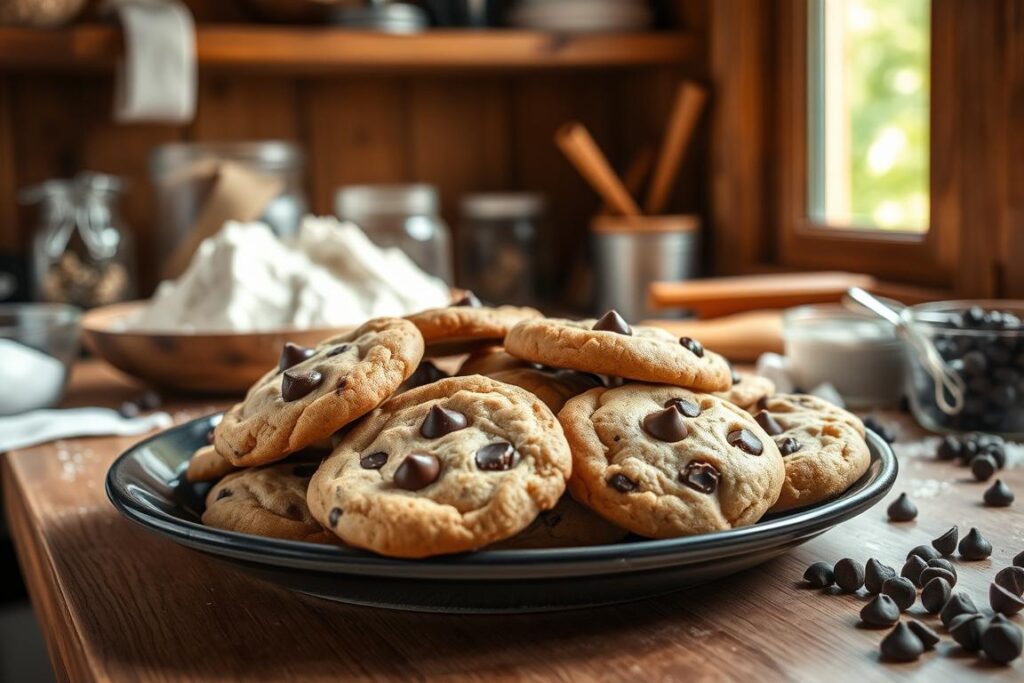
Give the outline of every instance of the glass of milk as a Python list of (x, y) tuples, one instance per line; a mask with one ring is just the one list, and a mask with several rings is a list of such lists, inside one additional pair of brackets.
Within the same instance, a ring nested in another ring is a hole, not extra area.
[(0, 416), (12, 415), (36, 409), (55, 406), (61, 400), (70, 369), (78, 355), (80, 332), (80, 309), (62, 304), (2, 304), (0, 308), (0, 388)]

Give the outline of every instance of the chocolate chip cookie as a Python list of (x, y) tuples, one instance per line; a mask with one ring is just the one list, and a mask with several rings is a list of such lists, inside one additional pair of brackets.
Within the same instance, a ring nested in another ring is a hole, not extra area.
[(571, 370), (558, 370), (527, 368), (520, 368), (496, 372), (488, 376), (493, 379), (523, 388), (541, 399), (553, 413), (557, 414), (568, 400), (590, 389), (601, 386), (601, 382), (596, 376)]
[(501, 371), (525, 368), (539, 368), (538, 364), (527, 362), (510, 355), (501, 347), (486, 347), (486, 348), (475, 351), (468, 356), (458, 370), (458, 375), (471, 375), (476, 374), (488, 376)]
[(759, 375), (734, 371), (732, 379), (733, 383), (731, 388), (722, 392), (715, 392), (714, 395), (730, 402), (750, 412), (756, 412), (758, 403), (775, 394), (775, 384), (769, 379)]
[(517, 535), (492, 545), (488, 549), (503, 550), (514, 550), (602, 545), (616, 543), (628, 535), (627, 531), (607, 521), (566, 494), (553, 509), (540, 513), (533, 523)]
[(532, 308), (511, 306), (485, 307), (471, 294), (449, 307), (423, 311), (406, 317), (421, 331), (426, 345), (426, 356), (431, 358), (463, 354), (485, 347), (500, 345), (509, 329), (521, 320), (540, 317), (542, 313)]
[(252, 387), (243, 401), (227, 411), (214, 433), (216, 450), (235, 466), (252, 466), (276, 461), (314, 442), (328, 438), (342, 427), (368, 412), (392, 395), (417, 367), (423, 354), (423, 340), (415, 326), (403, 319), (379, 318), (370, 321), (353, 331), (327, 340), (311, 350), (287, 343), (282, 352), (278, 368), (269, 372)]
[(505, 348), (512, 356), (545, 365), (648, 382), (669, 384), (704, 391), (725, 391), (732, 385), (730, 367), (723, 357), (703, 348), (699, 341), (687, 337), (679, 338), (660, 328), (631, 326), (614, 311), (610, 311), (600, 319), (576, 321), (557, 319), (526, 320), (515, 325), (506, 337)]
[(311, 515), (306, 502), (307, 486), (319, 463), (315, 462), (282, 463), (247, 469), (227, 475), (210, 490), (206, 499), (206, 509), (201, 518), (205, 525), (237, 532), (283, 539), (321, 543), (338, 543), (337, 538), (322, 528)]
[(476, 375), (445, 379), (395, 397), (361, 421), (322, 465), (310, 484), (308, 500), (313, 516), (347, 543), (390, 556), (414, 558), (472, 550), (511, 537), (526, 528), (540, 512), (554, 507), (563, 493), (573, 463), (558, 420), (538, 398), (519, 388)]
[(775, 512), (806, 506), (826, 500), (842, 493), (866, 472), (870, 461), (869, 451), (865, 440), (863, 423), (854, 415), (822, 399), (809, 395), (780, 394), (761, 402), (763, 409), (755, 414), (755, 420), (777, 443), (785, 464), (786, 477), (779, 499), (771, 510)]
[(218, 453), (212, 445), (206, 445), (197, 450), (189, 460), (185, 476), (186, 481), (192, 483), (208, 481), (215, 481), (238, 469)]
[(785, 475), (784, 463), (775, 443), (754, 420), (750, 414), (720, 398), (671, 386), (628, 383), (620, 388), (595, 388), (569, 401), (558, 415), (573, 453), (573, 471), (569, 486), (572, 496), (614, 523), (645, 537), (668, 538), (734, 528), (755, 523), (777, 501)]

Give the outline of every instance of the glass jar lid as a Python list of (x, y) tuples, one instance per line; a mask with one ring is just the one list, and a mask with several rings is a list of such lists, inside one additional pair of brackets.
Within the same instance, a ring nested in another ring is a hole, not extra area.
[(433, 215), (439, 212), (439, 201), (437, 189), (433, 185), (425, 184), (408, 184), (406, 185), (356, 185), (339, 187), (335, 195), (335, 213), (342, 219), (356, 220), (360, 217), (371, 215)]

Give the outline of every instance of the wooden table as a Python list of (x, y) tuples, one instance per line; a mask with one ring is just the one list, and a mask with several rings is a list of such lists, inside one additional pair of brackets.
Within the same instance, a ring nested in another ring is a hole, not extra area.
[[(863, 597), (823, 594), (800, 587), (800, 576), (811, 561), (875, 556), (899, 568), (908, 549), (932, 539), (953, 524), (980, 527), (996, 547), (992, 560), (959, 564), (960, 584), (981, 605), (987, 604), (987, 586), (993, 574), (1024, 547), (1024, 471), (1020, 466), (1003, 474), (1020, 498), (1014, 508), (996, 510), (980, 506), (983, 485), (967, 481), (964, 470), (919, 456), (914, 441), (897, 446), (902, 468), (894, 493), (910, 491), (922, 511), (916, 523), (888, 524), (882, 505), (774, 561), (717, 583), (630, 605), (573, 612), (499, 617), (417, 614), (335, 604), (294, 594), (250, 578), (149, 533), (119, 517), (104, 496), (103, 477), (113, 458), (134, 441), (130, 438), (71, 439), (5, 454), (2, 474), (7, 513), (31, 595), (59, 678), (69, 680), (163, 681), (264, 680), (413, 680), (436, 678), (467, 680), (721, 680), (882, 681), (1021, 680), (1024, 664), (998, 668), (965, 653), (946, 637), (937, 651), (912, 664), (880, 665), (876, 647), (885, 632), (856, 628)], [(76, 373), (68, 403), (116, 403), (138, 391), (95, 363), (84, 363)], [(168, 406), (176, 420), (185, 420), (216, 408), (207, 402), (178, 403)], [(904, 418), (903, 433), (916, 434)]]

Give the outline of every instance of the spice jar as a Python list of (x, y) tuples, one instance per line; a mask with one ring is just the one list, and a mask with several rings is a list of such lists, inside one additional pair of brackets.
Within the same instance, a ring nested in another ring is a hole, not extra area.
[(52, 180), (24, 190), (21, 195), (22, 202), (40, 204), (39, 223), (32, 241), (33, 284), (36, 298), (46, 302), (71, 304), (86, 308), (118, 302), (132, 298), (135, 293), (133, 269), (134, 251), (130, 235), (116, 208), (122, 185), (118, 178), (96, 173), (82, 173), (73, 180)]
[(484, 300), (507, 304), (534, 304), (537, 298), (537, 232), (544, 210), (544, 199), (540, 195), (524, 193), (488, 193), (467, 195), (462, 201), (462, 219), (459, 234), (459, 286), (471, 290)]

